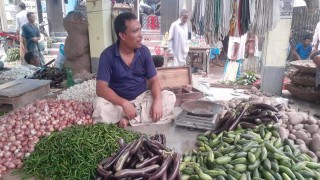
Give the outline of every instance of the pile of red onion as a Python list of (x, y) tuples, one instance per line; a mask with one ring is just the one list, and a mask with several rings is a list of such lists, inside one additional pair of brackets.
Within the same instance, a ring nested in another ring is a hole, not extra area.
[(36, 144), (39, 140), (40, 137), (49, 135), (54, 131), (60, 131), (75, 124), (80, 125), (93, 124), (93, 121), (91, 117), (93, 110), (92, 103), (79, 102), (72, 100), (59, 100), (51, 99), (49, 100), (39, 100), (34, 103), (13, 111), (0, 118), (0, 176), (10, 169), (18, 168), (22, 166), (22, 159), (29, 156), (31, 152), (33, 152)]

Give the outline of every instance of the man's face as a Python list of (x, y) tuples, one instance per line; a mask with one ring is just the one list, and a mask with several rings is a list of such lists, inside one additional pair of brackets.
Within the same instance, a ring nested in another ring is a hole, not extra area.
[(126, 31), (123, 33), (120, 32), (120, 36), (123, 42), (129, 47), (133, 49), (135, 49), (140, 48), (142, 44), (142, 40), (141, 25), (139, 21), (137, 20), (129, 20), (125, 22), (126, 27)]
[(38, 56), (34, 56), (34, 57), (31, 62), (32, 65), (39, 67), (40, 65), (40, 61)]
[(36, 19), (36, 18), (35, 14), (31, 14), (31, 15), (28, 19), (29, 22), (34, 23)]
[(181, 21), (184, 25), (186, 23), (189, 17), (189, 13), (185, 13), (180, 17), (181, 19)]
[(306, 46), (310, 44), (311, 42), (311, 40), (309, 39), (305, 39), (304, 42), (305, 47)]

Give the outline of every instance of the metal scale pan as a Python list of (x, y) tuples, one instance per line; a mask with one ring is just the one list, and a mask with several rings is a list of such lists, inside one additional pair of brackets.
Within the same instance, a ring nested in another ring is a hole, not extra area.
[(178, 116), (175, 121), (176, 126), (182, 126), (194, 129), (213, 130), (214, 130), (215, 126), (215, 122), (217, 118), (219, 113), (223, 110), (223, 106), (215, 102), (200, 100), (194, 100), (185, 102), (180, 106), (183, 110)]

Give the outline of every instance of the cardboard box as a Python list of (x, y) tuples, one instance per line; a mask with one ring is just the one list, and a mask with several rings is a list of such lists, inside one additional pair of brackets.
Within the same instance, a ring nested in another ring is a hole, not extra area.
[(199, 99), (203, 97), (203, 92), (200, 91), (192, 86), (192, 79), (191, 70), (189, 66), (180, 66), (178, 67), (165, 67), (157, 68), (157, 73), (160, 81), (161, 87), (162, 89), (166, 89), (171, 91), (175, 93), (176, 95), (176, 100), (177, 98), (175, 105), (177, 107), (181, 105), (184, 101)]

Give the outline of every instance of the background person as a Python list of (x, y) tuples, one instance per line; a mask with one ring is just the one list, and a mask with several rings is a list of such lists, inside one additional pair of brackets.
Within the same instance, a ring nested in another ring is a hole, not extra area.
[(186, 61), (189, 50), (188, 39), (188, 32), (187, 21), (189, 17), (189, 13), (188, 10), (183, 9), (180, 14), (180, 18), (171, 24), (169, 32), (168, 45), (168, 52), (169, 56), (173, 56), (178, 62), (178, 66), (184, 66), (186, 65)]
[(311, 38), (307, 36), (305, 36), (302, 43), (301, 42), (297, 44), (295, 48), (293, 50), (293, 59), (296, 60), (302, 60), (309, 59), (309, 57), (311, 53), (312, 49), (311, 42)]
[(21, 36), (22, 30), (22, 26), (27, 23), (28, 23), (26, 7), (25, 2), (24, 4), (23, 2), (19, 4), (19, 6), (21, 10), (16, 16), (16, 32), (18, 37), (19, 35), (20, 45), (20, 56), (21, 64), (24, 65), (27, 63), (24, 60), (24, 56), (26, 52), (26, 51), (23, 40), (24, 40)]
[(45, 63), (45, 61), (40, 49), (39, 45), (40, 35), (39, 28), (36, 26), (35, 21), (36, 17), (34, 13), (32, 12), (28, 12), (27, 14), (28, 22), (22, 26), (22, 36), (24, 39), (23, 41), (27, 51), (30, 52), (32, 52), (40, 58), (40, 64), (42, 67)]

